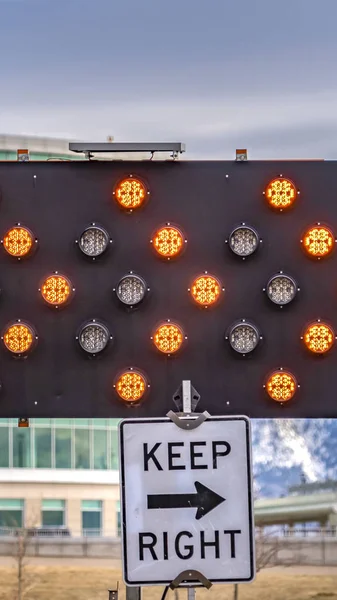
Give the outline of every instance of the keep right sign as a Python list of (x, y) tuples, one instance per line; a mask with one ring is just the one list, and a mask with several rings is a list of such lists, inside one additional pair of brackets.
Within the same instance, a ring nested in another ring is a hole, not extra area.
[(181, 429), (168, 418), (123, 420), (120, 424), (121, 494), (122, 504), (124, 581), (129, 585), (144, 585), (169, 584), (185, 570), (196, 570), (213, 583), (251, 581), (254, 577), (254, 535), (251, 472), (250, 427), (247, 417), (211, 417), (193, 430)]

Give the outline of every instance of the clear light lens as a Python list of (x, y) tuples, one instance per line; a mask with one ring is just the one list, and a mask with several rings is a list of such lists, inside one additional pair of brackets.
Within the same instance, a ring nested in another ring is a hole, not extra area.
[(158, 327), (153, 336), (153, 340), (156, 347), (160, 352), (167, 354), (171, 354), (177, 352), (181, 347), (183, 343), (184, 339), (184, 332), (178, 325), (170, 323), (164, 323)]
[(317, 354), (321, 354), (325, 353), (329, 351), (333, 345), (335, 340), (335, 336), (334, 332), (330, 326), (325, 323), (317, 323), (310, 324), (307, 328), (304, 335), (304, 340), (305, 344), (310, 351)]
[(268, 202), (271, 207), (281, 210), (289, 208), (295, 201), (297, 196), (296, 188), (292, 181), (288, 179), (284, 178), (277, 178), (270, 182), (266, 189), (265, 194)]
[(92, 354), (96, 354), (100, 352), (105, 349), (108, 343), (110, 338), (110, 334), (107, 328), (103, 324), (99, 323), (94, 323), (92, 322), (85, 325), (81, 330), (79, 337), (79, 343), (82, 349), (88, 353)]
[(286, 402), (292, 399), (295, 393), (297, 388), (297, 384), (296, 379), (290, 372), (282, 371), (276, 371), (270, 375), (266, 384), (266, 390), (269, 396), (274, 400), (278, 402)]
[(6, 251), (12, 256), (19, 258), (28, 255), (31, 251), (34, 243), (33, 234), (26, 228), (19, 226), (17, 226), (10, 229), (6, 234), (3, 241), (3, 245)]
[(121, 207), (126, 209), (131, 210), (138, 208), (144, 203), (147, 193), (147, 189), (142, 181), (134, 177), (130, 177), (125, 179), (118, 183), (114, 192), (116, 198)]
[(81, 236), (79, 244), (80, 248), (84, 254), (91, 257), (95, 257), (99, 256), (104, 253), (108, 246), (109, 242), (109, 237), (106, 231), (99, 227), (95, 226), (91, 226), (84, 231)]
[(3, 336), (3, 341), (7, 349), (14, 354), (19, 354), (28, 352), (32, 347), (33, 343), (35, 339), (35, 335), (34, 331), (31, 326), (30, 326), (25, 323), (17, 323), (9, 325)]
[(229, 241), (229, 247), (236, 255), (244, 257), (248, 256), (252, 254), (256, 251), (259, 242), (257, 233), (251, 228), (246, 226), (242, 226), (237, 228), (231, 233)]
[(55, 274), (47, 278), (42, 285), (41, 289), (41, 293), (43, 298), (48, 304), (56, 306), (64, 304), (71, 298), (72, 294), (72, 285), (70, 281), (64, 276)]
[(232, 327), (229, 337), (229, 341), (231, 346), (235, 351), (239, 353), (244, 354), (251, 352), (255, 349), (259, 342), (260, 336), (258, 331), (256, 327), (249, 323), (238, 323)]
[(144, 299), (147, 289), (145, 281), (137, 275), (127, 275), (121, 279), (117, 287), (116, 292), (118, 299), (124, 304), (129, 306), (133, 306), (138, 304)]
[(161, 256), (167, 258), (177, 257), (181, 252), (184, 246), (184, 238), (182, 232), (178, 228), (170, 226), (166, 226), (159, 229), (156, 233), (153, 240), (153, 245), (157, 253)]
[(278, 305), (283, 305), (287, 304), (293, 300), (297, 292), (297, 285), (295, 281), (289, 276), (285, 275), (274, 275), (269, 281), (267, 285), (267, 294), (269, 299), (274, 303)]
[(320, 226), (316, 226), (309, 229), (304, 236), (303, 241), (303, 245), (306, 252), (310, 255), (314, 257), (320, 258), (326, 256), (331, 253), (334, 247), (335, 243), (334, 235), (331, 230), (327, 227)]
[(193, 283), (190, 291), (193, 298), (197, 304), (204, 306), (208, 306), (217, 302), (219, 299), (221, 291), (221, 286), (219, 281), (213, 276), (204, 275), (197, 278)]
[(121, 374), (116, 382), (115, 387), (117, 392), (121, 399), (127, 402), (135, 402), (140, 400), (143, 396), (146, 390), (147, 382), (145, 376), (137, 371), (131, 370), (133, 371), (127, 371)]

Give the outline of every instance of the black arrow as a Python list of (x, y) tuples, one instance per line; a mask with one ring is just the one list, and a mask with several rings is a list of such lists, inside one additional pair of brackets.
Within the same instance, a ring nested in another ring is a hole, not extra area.
[(196, 517), (197, 521), (220, 504), (225, 501), (225, 499), (199, 482), (195, 482), (196, 493), (186, 494), (156, 494), (147, 496), (147, 509), (154, 509), (189, 508), (190, 507), (197, 508)]

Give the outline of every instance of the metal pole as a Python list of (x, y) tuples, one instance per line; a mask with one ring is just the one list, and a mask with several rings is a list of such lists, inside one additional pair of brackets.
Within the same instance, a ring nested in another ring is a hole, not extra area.
[(141, 600), (141, 587), (136, 587), (126, 586), (126, 600)]
[(188, 591), (187, 596), (188, 600), (195, 600), (196, 592), (195, 587), (188, 587)]

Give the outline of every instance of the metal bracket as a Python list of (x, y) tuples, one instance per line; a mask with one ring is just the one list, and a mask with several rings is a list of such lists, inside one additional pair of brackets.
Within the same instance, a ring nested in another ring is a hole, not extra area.
[(169, 586), (172, 590), (177, 588), (183, 583), (189, 583), (187, 582), (195, 583), (197, 580), (204, 588), (210, 589), (213, 585), (203, 574), (196, 570), (185, 570), (178, 575), (171, 583)]
[(109, 592), (109, 600), (118, 600), (119, 587), (119, 583), (117, 580), (116, 586), (114, 589), (108, 590)]
[(186, 430), (193, 430), (200, 426), (206, 419), (210, 417), (210, 415), (206, 410), (202, 413), (192, 413), (192, 415), (188, 415), (187, 413), (176, 413), (173, 411), (169, 411), (166, 416), (172, 420), (179, 428)]

